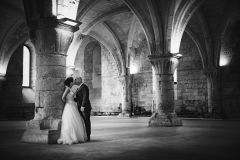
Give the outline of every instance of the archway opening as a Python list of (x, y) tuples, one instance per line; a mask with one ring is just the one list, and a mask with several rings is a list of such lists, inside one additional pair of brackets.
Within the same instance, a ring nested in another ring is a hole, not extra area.
[(30, 50), (25, 46), (23, 46), (23, 77), (22, 86), (25, 87), (30, 87)]
[(34, 91), (32, 90), (30, 80), (31, 82), (31, 55), (30, 51), (27, 46), (23, 45), (20, 45), (14, 52), (11, 57), (8, 64), (6, 75), (6, 82), (3, 88), (4, 96), (4, 100), (5, 114), (7, 119), (14, 120), (28, 120), (33, 118), (34, 114)]

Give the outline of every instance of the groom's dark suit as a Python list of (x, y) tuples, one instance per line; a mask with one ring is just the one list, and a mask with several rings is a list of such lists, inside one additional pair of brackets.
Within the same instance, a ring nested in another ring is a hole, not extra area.
[[(89, 140), (90, 140), (91, 128), (90, 115), (92, 107), (91, 106), (89, 98), (89, 90), (87, 86), (83, 83), (78, 89), (76, 93), (76, 97), (75, 99), (77, 103), (78, 108), (80, 113), (83, 117), (85, 123), (86, 131), (88, 139)], [(81, 107), (84, 107), (84, 111), (82, 114), (81, 110)]]

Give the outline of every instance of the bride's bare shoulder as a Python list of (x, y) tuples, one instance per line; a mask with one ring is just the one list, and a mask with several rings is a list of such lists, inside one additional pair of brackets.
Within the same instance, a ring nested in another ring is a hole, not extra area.
[(76, 92), (79, 86), (77, 85), (73, 85), (70, 90), (74, 93)]

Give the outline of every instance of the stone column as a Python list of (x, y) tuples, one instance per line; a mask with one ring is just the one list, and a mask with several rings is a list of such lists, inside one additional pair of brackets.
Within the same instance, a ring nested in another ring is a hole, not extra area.
[(3, 90), (4, 84), (6, 80), (5, 76), (4, 75), (0, 75), (0, 121), (2, 119), (6, 119), (6, 114), (5, 116), (6, 112), (5, 114), (5, 108), (3, 96)]
[(121, 81), (123, 89), (122, 106), (122, 115), (125, 116), (131, 116), (131, 80), (130, 69), (128, 68), (126, 68), (126, 74), (119, 77), (120, 83)]
[(171, 56), (173, 55), (169, 54), (167, 55), (150, 55), (149, 58), (154, 70), (155, 74), (155, 80), (156, 82), (154, 83), (156, 88), (156, 110), (157, 110), (152, 116), (149, 121), (149, 126), (152, 127), (156, 127), (175, 126), (179, 126), (183, 125), (181, 119), (178, 119), (175, 112), (174, 107), (174, 88), (173, 75), (174, 71), (177, 67), (178, 63), (178, 59)]
[[(2, 98), (3, 89), (4, 83), (6, 80), (5, 76), (4, 75), (0, 75), (0, 98)], [(1, 100), (0, 103), (2, 102)]]
[(204, 69), (204, 74), (206, 75), (207, 79), (208, 98), (208, 112), (212, 114), (213, 117), (218, 118), (222, 118), (223, 115), (221, 103), (221, 84), (220, 69), (216, 68), (208, 68)]
[(36, 59), (36, 79), (35, 102), (35, 116), (33, 120), (27, 122), (27, 129), (23, 135), (22, 140), (26, 142), (49, 143), (56, 143), (60, 133), (61, 119), (62, 112), (64, 103), (62, 103), (61, 98), (64, 89), (64, 85), (63, 83), (66, 77), (66, 54), (73, 37), (73, 34), (76, 28), (62, 23), (54, 18), (44, 18), (37, 21), (34, 26), (30, 26), (30, 37), (35, 45), (37, 54)]

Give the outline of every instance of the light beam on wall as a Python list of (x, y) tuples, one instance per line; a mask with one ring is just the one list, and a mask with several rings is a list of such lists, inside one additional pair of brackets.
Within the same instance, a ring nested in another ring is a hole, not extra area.
[(68, 49), (67, 54), (66, 60), (66, 64), (67, 68), (71, 68), (75, 67), (75, 62), (76, 56), (78, 52), (79, 47), (79, 43), (80, 45), (83, 39), (80, 39), (79, 36), (79, 31), (78, 31), (74, 33), (73, 41), (72, 42)]
[(177, 34), (173, 34), (171, 38), (170, 51), (173, 55), (174, 54), (179, 53), (180, 44), (181, 42), (181, 38), (182, 36)]
[(138, 68), (137, 65), (133, 64), (131, 64), (130, 67), (130, 74), (136, 74), (138, 72)]
[(220, 66), (226, 66), (230, 63), (231, 59), (232, 58), (224, 54), (220, 54), (220, 58), (219, 63)]
[(227, 66), (231, 61), (232, 57), (232, 53), (233, 53), (232, 49), (228, 47), (223, 44), (220, 51), (219, 64), (219, 66)]

